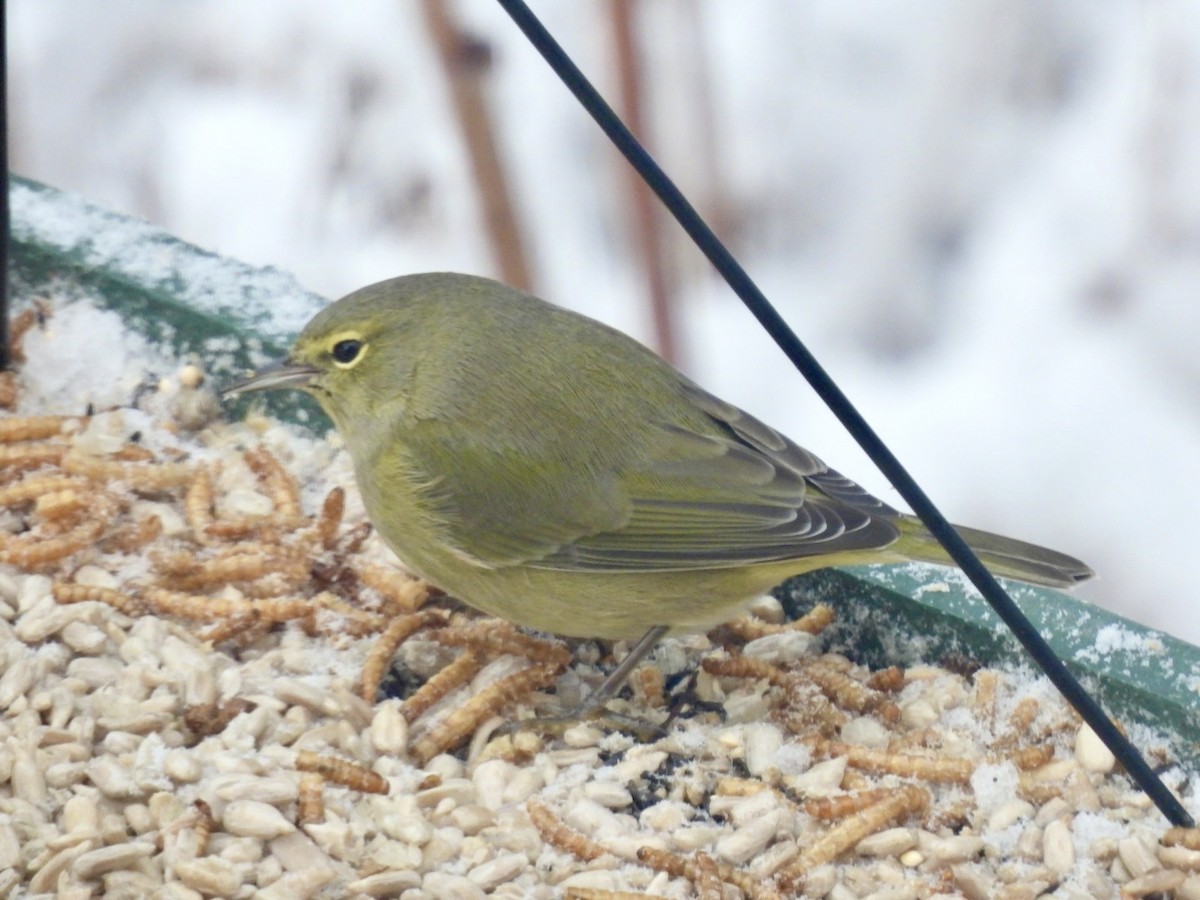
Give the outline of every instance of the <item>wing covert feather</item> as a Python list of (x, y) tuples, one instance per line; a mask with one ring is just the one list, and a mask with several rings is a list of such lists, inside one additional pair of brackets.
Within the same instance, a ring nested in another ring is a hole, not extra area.
[(532, 485), (528, 457), (507, 459), (493, 448), (478, 452), (468, 468), (477, 475), (474, 496), (487, 499), (488, 508), (457, 499), (453, 517), (462, 550), (490, 565), (522, 564), (554, 570), (625, 572), (722, 568), (886, 546), (896, 539), (895, 512), (773, 429), (687, 382), (684, 393), (704, 416), (696, 428), (665, 422), (657, 426), (627, 464), (608, 472), (568, 472), (549, 459), (538, 461)]

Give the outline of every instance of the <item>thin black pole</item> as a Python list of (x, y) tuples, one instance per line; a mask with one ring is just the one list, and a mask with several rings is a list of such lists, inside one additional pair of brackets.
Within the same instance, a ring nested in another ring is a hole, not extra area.
[(1136, 783), (1173, 825), (1191, 827), (1195, 824), (1187, 811), (1059, 658), (1009, 596), (765, 297), (758, 287), (661, 168), (644, 149), (522, 0), (497, 0), (555, 72), (651, 188), (701, 250), (930, 531), (1002, 619), (1045, 674), (1118, 759)]
[(0, 0), (0, 370), (7, 369), (10, 364), (9, 339), (9, 274), (10, 228), (8, 138), (7, 57), (7, 13), (5, 0)]

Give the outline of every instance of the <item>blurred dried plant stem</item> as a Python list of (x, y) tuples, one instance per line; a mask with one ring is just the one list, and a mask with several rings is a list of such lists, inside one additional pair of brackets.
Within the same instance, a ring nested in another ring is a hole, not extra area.
[[(665, 212), (660, 208), (650, 189), (630, 166), (622, 165), (637, 251), (646, 282), (653, 320), (656, 348), (663, 358), (679, 363), (675, 321), (675, 282), (669, 265), (663, 227)], [(623, 120), (640, 142), (647, 145), (648, 137), (643, 115), (644, 103), (640, 57), (635, 34), (635, 0), (613, 0), (610, 10), (619, 95), (618, 109)]]
[(484, 94), (483, 83), (491, 64), (491, 48), (483, 41), (465, 34), (455, 22), (449, 0), (421, 0), (425, 22), (443, 68), (467, 150), (482, 209), (484, 225), (501, 280), (522, 290), (533, 290), (533, 285), (521, 229), (512, 203), (505, 171), (498, 152), (492, 120)]

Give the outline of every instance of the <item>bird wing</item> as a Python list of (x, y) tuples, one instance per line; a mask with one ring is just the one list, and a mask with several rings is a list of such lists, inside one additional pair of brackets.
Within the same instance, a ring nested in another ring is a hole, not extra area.
[(701, 431), (670, 424), (660, 424), (659, 452), (623, 473), (619, 481), (631, 514), (620, 528), (583, 535), (533, 564), (538, 567), (612, 572), (722, 568), (884, 547), (899, 537), (892, 520), (900, 514), (767, 425), (686, 381), (684, 392), (712, 426)]
[(610, 465), (561, 453), (533, 459), (528, 452), (485, 443), (455, 444), (454, 478), (437, 480), (438, 519), (445, 523), (445, 537), (460, 556), (487, 567), (522, 565), (562, 571), (633, 572), (722, 568), (883, 547), (899, 536), (892, 520), (899, 514), (765, 424), (686, 381), (684, 393), (700, 413), (689, 427), (661, 421), (640, 438), (638, 452)]

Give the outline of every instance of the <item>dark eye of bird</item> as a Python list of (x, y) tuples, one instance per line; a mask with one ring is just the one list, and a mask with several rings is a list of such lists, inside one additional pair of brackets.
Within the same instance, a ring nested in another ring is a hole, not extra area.
[(332, 356), (335, 361), (340, 364), (348, 364), (354, 361), (360, 353), (362, 346), (362, 342), (354, 339), (341, 340), (332, 347)]

